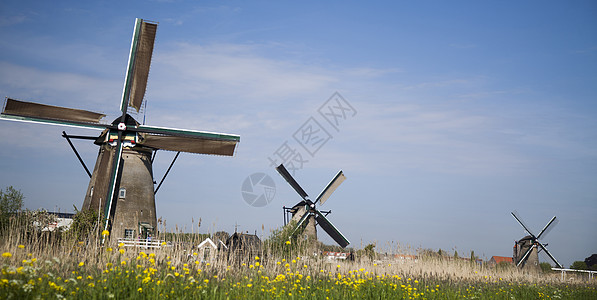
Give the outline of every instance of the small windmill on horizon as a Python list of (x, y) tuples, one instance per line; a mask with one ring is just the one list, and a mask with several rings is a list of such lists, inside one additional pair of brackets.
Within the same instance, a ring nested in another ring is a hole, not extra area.
[(278, 172), (300, 196), (302, 200), (291, 208), (284, 207), (285, 221), (287, 211), (293, 214), (291, 220), (296, 222), (295, 228), (292, 229), (291, 235), (295, 235), (302, 229), (305, 238), (317, 241), (317, 235), (316, 226), (318, 225), (339, 245), (344, 248), (350, 244), (349, 240), (325, 217), (332, 211), (323, 212), (317, 209), (316, 204), (323, 205), (332, 194), (346, 178), (341, 169), (333, 178), (313, 202), (308, 195), (282, 164), (275, 168)]
[(526, 269), (539, 270), (539, 260), (538, 255), (540, 251), (544, 251), (547, 256), (553, 261), (558, 268), (562, 268), (562, 266), (547, 249), (547, 244), (543, 244), (538, 240), (543, 238), (558, 222), (555, 215), (536, 236), (533, 234), (522, 220), (516, 211), (510, 213), (523, 228), (527, 235), (515, 242), (513, 250), (513, 260), (517, 267)]
[[(112, 232), (114, 236), (128, 238), (145, 237), (154, 233), (157, 226), (155, 195), (170, 168), (156, 189), (152, 166), (156, 150), (178, 151), (170, 167), (174, 163), (180, 152), (214, 155), (233, 156), (236, 146), (240, 139), (239, 135), (151, 126), (138, 123), (128, 112), (139, 112), (145, 103), (144, 98), (149, 72), (157, 27), (158, 23), (136, 18), (128, 64), (120, 106), (120, 116), (110, 123), (99, 122), (106, 116), (104, 114), (83, 110), (22, 101), (7, 97), (1, 114), (0, 119), (102, 130), (100, 136), (70, 136), (62, 132), (88, 173), (90, 180), (82, 210), (94, 209), (104, 216), (104, 229)], [(70, 140), (72, 138), (92, 140), (100, 148), (93, 172), (89, 172)]]

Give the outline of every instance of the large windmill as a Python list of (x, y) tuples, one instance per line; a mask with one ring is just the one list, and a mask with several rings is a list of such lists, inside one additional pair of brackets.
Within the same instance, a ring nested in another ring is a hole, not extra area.
[(344, 236), (326, 217), (323, 213), (316, 208), (316, 204), (323, 205), (326, 201), (337, 188), (346, 178), (341, 170), (336, 175), (313, 202), (299, 184), (293, 178), (282, 163), (276, 169), (279, 173), (293, 188), (301, 197), (303, 200), (296, 204), (291, 210), (293, 216), (291, 220), (297, 222), (292, 232), (293, 235), (303, 228), (303, 233), (308, 237), (312, 237), (315, 241), (317, 238), (316, 229), (316, 225), (318, 225), (343, 248), (347, 246), (350, 242)]
[(538, 269), (539, 265), (538, 254), (541, 250), (556, 264), (558, 268), (562, 268), (562, 267), (552, 254), (546, 249), (547, 244), (543, 244), (538, 241), (554, 227), (557, 223), (555, 215), (540, 232), (536, 237), (523, 222), (516, 212), (511, 212), (512, 215), (528, 234), (528, 235), (522, 238), (515, 243), (513, 253), (514, 262), (519, 268), (534, 269)]
[(63, 135), (70, 142), (70, 138), (92, 139), (100, 148), (93, 172), (90, 176), (89, 186), (84, 200), (83, 209), (98, 209), (105, 218), (105, 229), (109, 230), (117, 237), (135, 237), (153, 232), (157, 225), (156, 217), (154, 180), (152, 168), (153, 155), (158, 149), (172, 151), (216, 155), (232, 156), (241, 137), (236, 135), (159, 127), (140, 124), (127, 112), (139, 112), (143, 104), (157, 27), (157, 23), (136, 18), (128, 64), (120, 106), (120, 116), (111, 123), (100, 122), (106, 115), (89, 111), (21, 101), (7, 97), (0, 119), (97, 129), (102, 130), (101, 135), (92, 137)]

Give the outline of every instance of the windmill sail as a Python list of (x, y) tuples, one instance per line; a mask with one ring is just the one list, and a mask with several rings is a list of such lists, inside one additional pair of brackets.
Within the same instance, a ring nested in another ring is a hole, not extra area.
[(318, 204), (323, 205), (331, 195), (339, 186), (346, 178), (343, 173), (341, 169), (337, 174), (324, 189), (316, 199), (315, 203), (320, 203)]
[(147, 134), (139, 144), (145, 146), (156, 149), (181, 152), (228, 156), (233, 156), (237, 142), (233, 140), (217, 140), (191, 137), (171, 136), (157, 135)]
[(539, 247), (543, 250), (544, 250), (545, 254), (559, 267), (557, 268), (563, 268), (563, 267), (555, 258), (545, 247), (543, 244), (539, 243), (538, 242)]
[(317, 223), (321, 226), (320, 227), (324, 229), (328, 235), (342, 247), (346, 247), (350, 243), (346, 238), (322, 213), (315, 209)]
[(283, 164), (280, 164), (276, 169), (279, 173), (295, 190), (302, 198), (306, 200), (308, 199), (308, 195), (290, 174)]
[(205, 154), (229, 156), (233, 155), (237, 144), (240, 140), (240, 136), (228, 134), (167, 128), (163, 127), (140, 125), (134, 130), (141, 132), (139, 144), (145, 146), (156, 149), (172, 151)]
[(147, 84), (149, 73), (157, 27), (157, 23), (149, 23), (146, 21), (142, 21), (141, 26), (141, 30), (136, 53), (134, 64), (133, 76), (130, 97), (129, 106), (134, 108), (138, 113), (143, 102)]
[(43, 123), (48, 123), (52, 124), (101, 129), (105, 129), (106, 125), (98, 123), (106, 115), (85, 110), (62, 107), (23, 101), (7, 98), (0, 118), (19, 121)]
[(130, 54), (121, 104), (121, 111), (125, 113), (128, 106), (132, 107), (138, 112), (142, 105), (146, 89), (154, 44), (157, 28), (157, 23), (148, 22), (142, 19), (136, 19)]
[(531, 232), (528, 228), (523, 222), (521, 218), (518, 216), (517, 212), (513, 211), (515, 212), (511, 212), (511, 214), (523, 228), (531, 237), (536, 238)]
[(537, 239), (541, 239), (542, 237), (543, 236), (549, 233), (553, 227), (554, 226), (558, 223), (558, 221), (556, 217), (555, 215), (541, 231), (537, 236)]

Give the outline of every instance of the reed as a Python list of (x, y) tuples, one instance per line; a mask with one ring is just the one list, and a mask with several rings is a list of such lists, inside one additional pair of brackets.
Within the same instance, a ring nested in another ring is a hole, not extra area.
[[(241, 252), (232, 257), (222, 250), (210, 261), (202, 261), (194, 248), (203, 236), (174, 232), (156, 237), (169, 239), (162, 248), (151, 250), (120, 245), (94, 227), (88, 229), (86, 238), (66, 233), (35, 235), (14, 223), (9, 230), (2, 232), (0, 265), (2, 272), (0, 276), (0, 299), (52, 298), (101, 298), (130, 299), (181, 298), (238, 299), (291, 298), (335, 299), (360, 298), (447, 299), (463, 298), (494, 299), (588, 299), (597, 296), (595, 281), (560, 282), (557, 275), (524, 272), (517, 269), (492, 268), (462, 260), (436, 257), (423, 257), (410, 261), (361, 257), (353, 261), (330, 261), (320, 255), (313, 255), (316, 250), (308, 243), (284, 238), (286, 234), (283, 230), (272, 232), (259, 252)], [(105, 236), (106, 243), (100, 243)]]

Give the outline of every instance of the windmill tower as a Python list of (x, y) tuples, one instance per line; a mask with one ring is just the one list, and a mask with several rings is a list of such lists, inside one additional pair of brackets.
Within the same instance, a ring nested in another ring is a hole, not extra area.
[(303, 200), (292, 207), (290, 211), (293, 215), (291, 221), (296, 221), (296, 225), (292, 233), (293, 236), (298, 232), (300, 228), (303, 228), (303, 233), (306, 238), (313, 240), (317, 240), (317, 236), (316, 225), (318, 225), (344, 249), (350, 243), (344, 236), (326, 217), (321, 211), (317, 209), (316, 204), (323, 205), (331, 195), (346, 178), (341, 170), (336, 175), (318, 196), (314, 202), (310, 200), (308, 195), (294, 179), (282, 164), (275, 168), (279, 173), (293, 188), (301, 197)]
[[(181, 152), (215, 155), (232, 156), (241, 137), (236, 135), (151, 126), (139, 124), (128, 112), (139, 112), (143, 104), (157, 27), (157, 23), (136, 18), (128, 64), (120, 106), (120, 116), (111, 123), (101, 123), (104, 114), (89, 111), (16, 100), (7, 97), (0, 119), (103, 130), (99, 136), (70, 136), (63, 132), (63, 136), (67, 139), (90, 176), (90, 181), (84, 200), (83, 209), (96, 209), (104, 216), (104, 228), (111, 231), (114, 237), (135, 237), (153, 233), (157, 226), (155, 200), (154, 178), (152, 168), (153, 156), (157, 150), (177, 151), (177, 156)], [(100, 148), (93, 172), (89, 173), (69, 139), (74, 138), (93, 140)]]
[(546, 249), (547, 244), (543, 244), (538, 241), (554, 227), (557, 223), (555, 215), (540, 232), (539, 235), (535, 236), (522, 221), (516, 212), (511, 212), (512, 215), (528, 234), (528, 235), (515, 242), (513, 253), (513, 261), (519, 268), (536, 271), (540, 270), (538, 254), (540, 251), (544, 251), (549, 258), (555, 263), (558, 268), (562, 268), (562, 267), (552, 254)]

